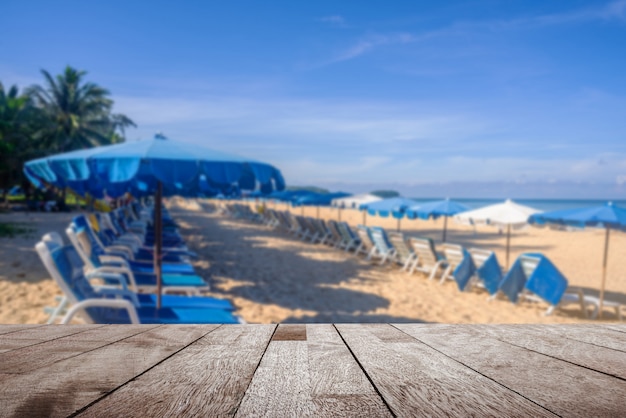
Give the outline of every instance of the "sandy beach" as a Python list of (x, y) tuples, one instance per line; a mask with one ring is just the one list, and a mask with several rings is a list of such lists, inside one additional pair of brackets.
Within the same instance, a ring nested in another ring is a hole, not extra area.
[[(394, 265), (377, 266), (359, 257), (318, 244), (311, 244), (265, 226), (226, 216), (211, 210), (213, 204), (206, 200), (199, 202), (176, 199), (168, 203), (172, 216), (177, 220), (190, 247), (200, 254), (195, 266), (200, 275), (210, 280), (213, 296), (231, 299), (241, 317), (251, 323), (304, 322), (413, 322), (476, 323), (561, 323), (588, 322), (574, 305), (558, 310), (551, 316), (544, 316), (545, 305), (525, 303), (516, 306), (503, 299), (488, 301), (486, 292), (477, 289), (461, 293), (452, 281), (441, 285), (419, 273), (410, 276)], [(74, 214), (42, 213), (0, 214), (0, 222), (25, 222), (33, 232), (13, 238), (0, 238), (0, 323), (44, 323), (47, 317), (43, 310), (44, 306), (53, 306), (60, 291), (49, 277), (33, 248), (38, 239), (46, 232), (57, 231), (65, 237), (64, 230)], [(511, 241), (511, 263), (520, 253), (532, 251), (545, 253), (570, 281), (570, 286), (581, 287), (586, 294), (597, 294), (600, 284), (603, 231), (591, 229), (573, 232), (530, 227), (513, 233)], [(505, 236), (496, 229), (484, 226), (475, 228), (448, 222), (448, 242), (494, 250), (502, 264), (505, 259)], [(626, 303), (626, 277), (623, 273), (626, 259), (626, 233), (614, 232), (611, 237), (606, 298)], [(442, 221), (402, 220), (401, 230), (408, 235), (427, 236), (441, 243)], [(354, 225), (364, 222), (362, 212), (343, 209), (340, 218)], [(394, 230), (397, 225), (396, 220), (367, 216), (366, 223)], [(319, 217), (338, 219), (338, 209), (320, 208)], [(295, 213), (317, 217), (316, 207), (290, 209)], [(616, 317), (612, 311), (605, 310), (603, 321), (615, 321)], [(285, 210), (287, 205), (277, 204), (276, 209)]]

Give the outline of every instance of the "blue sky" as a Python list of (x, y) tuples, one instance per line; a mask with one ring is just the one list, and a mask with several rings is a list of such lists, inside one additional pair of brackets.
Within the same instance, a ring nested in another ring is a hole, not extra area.
[(391, 187), (410, 196), (626, 198), (626, 0), (608, 1), (344, 1), (246, 1), (216, 2), (196, 1), (107, 2), (10, 0), (3, 2), (3, 33), (12, 35), (0, 37), (0, 82), (25, 86), (41, 82), (40, 68), (57, 74), (67, 65), (88, 71), (88, 79), (111, 90), (118, 111), (129, 115), (140, 126), (128, 132), (128, 139), (148, 138), (160, 130), (172, 138), (198, 143), (270, 162), (281, 169), (289, 184), (314, 184), (352, 192)]

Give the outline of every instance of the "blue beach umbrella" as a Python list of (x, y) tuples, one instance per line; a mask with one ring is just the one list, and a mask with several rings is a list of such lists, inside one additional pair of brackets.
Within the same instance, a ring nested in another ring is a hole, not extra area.
[(59, 154), (27, 162), (24, 167), (25, 174), (32, 180), (47, 183), (60, 188), (69, 187), (79, 194), (100, 197), (105, 193), (112, 197), (119, 197), (128, 192), (136, 196), (155, 195), (155, 233), (158, 238), (155, 244), (155, 271), (158, 277), (158, 301), (160, 307), (161, 282), (160, 278), (161, 268), (162, 236), (161, 202), (164, 191), (168, 195), (196, 196), (214, 190), (227, 195), (237, 192), (240, 188), (253, 189), (257, 182), (263, 190), (283, 190), (285, 185), (281, 172), (269, 164), (217, 151), (200, 145), (170, 140), (159, 134), (152, 139), (98, 147)]
[(610, 229), (626, 229), (626, 209), (615, 206), (610, 202), (603, 206), (600, 206), (576, 209), (570, 209), (541, 213), (530, 216), (529, 223), (541, 225), (544, 224), (551, 224), (581, 227), (593, 227), (605, 229), (605, 239), (602, 270), (602, 281), (600, 294), (599, 315), (602, 316), (602, 306), (604, 297)]
[(446, 242), (447, 222), (448, 217), (453, 216), (459, 213), (469, 210), (469, 207), (449, 199), (444, 200), (427, 202), (411, 207), (406, 210), (406, 214), (409, 219), (413, 219), (418, 218), (426, 220), (431, 219), (436, 219), (442, 216), (444, 217), (444, 225), (442, 242)]
[(336, 192), (334, 193), (316, 193), (304, 196), (297, 199), (293, 204), (295, 206), (316, 206), (317, 217), (319, 220), (319, 210), (320, 206), (330, 206), (332, 200), (338, 198), (350, 196), (350, 194), (343, 192)]
[[(417, 202), (411, 199), (398, 197), (394, 198), (390, 198), (360, 205), (359, 210), (366, 210), (368, 214), (375, 216), (376, 215), (383, 217), (389, 217), (390, 215), (398, 220), (397, 229), (400, 230), (400, 221), (405, 215), (406, 210), (411, 206), (415, 206)], [(365, 211), (364, 213), (364, 222), (365, 220)]]

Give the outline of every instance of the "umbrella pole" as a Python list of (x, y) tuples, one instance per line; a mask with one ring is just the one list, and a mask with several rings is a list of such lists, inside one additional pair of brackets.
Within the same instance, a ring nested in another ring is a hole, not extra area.
[(399, 217), (397, 220), (397, 230), (399, 233), (401, 229), (400, 225), (401, 223), (401, 219)]
[(338, 221), (341, 222), (341, 207), (338, 207)]
[(367, 210), (364, 210), (363, 213), (363, 225), (366, 226), (367, 214)]
[(510, 243), (510, 239), (511, 229), (511, 225), (509, 224), (507, 228), (507, 232), (506, 249), (506, 268), (507, 272), (509, 268), (509, 263)]
[(157, 278), (157, 308), (160, 309), (161, 307), (162, 279), (161, 255), (162, 251), (162, 182), (158, 180), (158, 182), (155, 200), (155, 234), (154, 271)]
[(611, 228), (607, 227), (605, 237), (605, 244), (603, 260), (602, 281), (600, 293), (599, 309), (598, 318), (600, 319), (602, 318), (603, 302), (605, 287), (606, 276), (607, 266), (608, 251), (609, 243), (610, 229)]
[(320, 207), (318, 204), (316, 207), (316, 217), (319, 221), (320, 215)]
[(443, 234), (443, 238), (442, 242), (445, 243), (446, 241), (447, 223), (448, 216), (444, 216), (444, 225)]

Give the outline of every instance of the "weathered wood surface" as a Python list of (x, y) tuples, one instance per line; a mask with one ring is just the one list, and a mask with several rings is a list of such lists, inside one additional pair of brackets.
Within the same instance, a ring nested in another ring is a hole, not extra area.
[(0, 325), (0, 416), (424, 416), (625, 416), (626, 407), (626, 326), (620, 324), (559, 326), (547, 325), (309, 324), (241, 325), (120, 326), (106, 325), (56, 326), (26, 326)]

